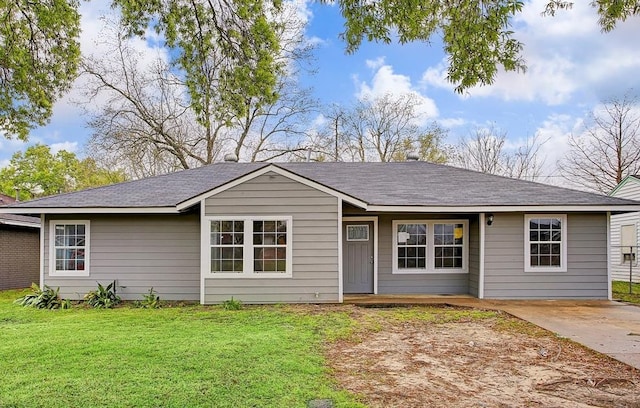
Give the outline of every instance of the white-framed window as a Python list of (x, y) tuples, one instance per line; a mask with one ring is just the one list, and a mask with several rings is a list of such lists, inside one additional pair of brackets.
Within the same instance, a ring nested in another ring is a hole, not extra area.
[(529, 214), (525, 216), (525, 272), (567, 272), (567, 218), (566, 214)]
[(51, 220), (49, 226), (49, 245), (50, 249), (49, 264), (49, 274), (52, 276), (89, 276), (90, 224), (89, 220)]
[(254, 277), (292, 277), (292, 216), (238, 216), (236, 217), (206, 217), (206, 223), (209, 227), (209, 240), (208, 244), (210, 264), (209, 276), (226, 278), (233, 277), (243, 278)]
[(397, 220), (392, 222), (393, 234), (393, 264), (392, 273), (397, 274), (424, 273), (468, 273), (468, 220)]
[(347, 237), (347, 241), (369, 241), (369, 225), (365, 224), (358, 224), (354, 225), (346, 225)]

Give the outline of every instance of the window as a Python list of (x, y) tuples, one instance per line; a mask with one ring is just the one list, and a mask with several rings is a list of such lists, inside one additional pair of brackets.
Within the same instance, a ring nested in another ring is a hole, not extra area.
[(566, 223), (566, 215), (526, 215), (525, 220), (525, 271), (548, 272), (564, 272), (567, 270), (566, 259)]
[(211, 265), (210, 270), (211, 276), (220, 277), (291, 277), (291, 217), (222, 217), (216, 218), (208, 217), (210, 228), (210, 239), (209, 244)]
[(270, 221), (253, 221), (254, 270), (255, 273), (271, 272), (286, 273), (287, 233), (287, 220), (272, 220)]
[(393, 228), (394, 233), (393, 240), (394, 258), (393, 273), (464, 273), (468, 272), (467, 263), (468, 243), (467, 238), (468, 220), (435, 220), (421, 221), (393, 221)]
[(211, 221), (211, 271), (223, 273), (242, 273), (244, 269), (244, 222), (231, 220), (219, 221)]
[(49, 261), (50, 265), (49, 269), (52, 276), (89, 276), (89, 221), (50, 221), (50, 256)]
[(463, 268), (463, 250), (464, 228), (463, 224), (457, 223), (449, 224), (434, 224), (434, 257), (436, 269), (447, 268)]
[(347, 241), (369, 241), (369, 225), (347, 225)]

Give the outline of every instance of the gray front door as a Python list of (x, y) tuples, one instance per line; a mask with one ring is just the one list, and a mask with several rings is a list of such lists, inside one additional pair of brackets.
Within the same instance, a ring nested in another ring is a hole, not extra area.
[(345, 222), (343, 225), (343, 292), (348, 294), (363, 293), (368, 294), (373, 293), (374, 285), (374, 267), (373, 222)]

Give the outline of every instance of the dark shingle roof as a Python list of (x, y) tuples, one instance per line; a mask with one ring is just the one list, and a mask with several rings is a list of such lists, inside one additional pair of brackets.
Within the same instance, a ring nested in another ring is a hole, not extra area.
[(15, 223), (26, 224), (33, 224), (33, 227), (37, 227), (40, 223), (40, 218), (36, 217), (27, 216), (11, 214), (0, 214), (0, 224), (14, 225)]
[[(371, 205), (400, 206), (492, 206), (583, 205), (629, 205), (637, 202), (520, 180), (516, 180), (447, 166), (421, 162), (396, 162), (392, 163), (276, 163), (277, 166)], [(174, 207), (183, 202), (268, 165), (268, 163), (219, 163), (200, 168), (182, 171), (171, 174), (44, 198), (14, 205), (16, 207), (44, 208), (141, 207)]]

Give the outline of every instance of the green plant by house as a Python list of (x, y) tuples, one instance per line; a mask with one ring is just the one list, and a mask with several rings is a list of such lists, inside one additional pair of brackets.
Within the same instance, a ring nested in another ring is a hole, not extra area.
[(116, 290), (116, 282), (115, 280), (105, 287), (98, 283), (98, 287), (96, 291), (91, 291), (84, 296), (85, 301), (91, 306), (95, 308), (112, 308), (121, 302), (121, 298), (117, 295)]
[(135, 302), (136, 307), (145, 308), (161, 308), (160, 298), (151, 286), (147, 294), (143, 295), (143, 300)]
[(223, 308), (226, 310), (241, 310), (242, 308), (242, 303), (240, 300), (234, 299), (232, 296), (231, 299), (225, 300), (222, 304)]
[(26, 295), (15, 300), (15, 303), (25, 307), (31, 307), (41, 309), (67, 309), (71, 307), (71, 303), (67, 300), (62, 299), (59, 295), (59, 288), (54, 289), (46, 285), (41, 289), (37, 284), (33, 283), (31, 287), (33, 293), (26, 294)]

